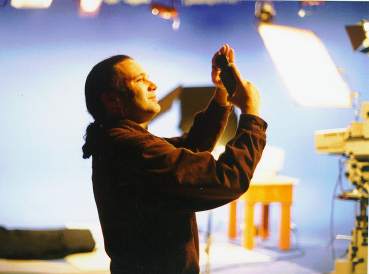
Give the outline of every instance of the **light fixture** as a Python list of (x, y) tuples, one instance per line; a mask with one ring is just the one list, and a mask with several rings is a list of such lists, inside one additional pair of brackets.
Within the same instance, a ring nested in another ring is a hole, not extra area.
[(268, 23), (272, 22), (272, 21), (276, 14), (272, 1), (256, 1), (255, 6), (255, 15), (260, 21), (261, 22)]
[(310, 15), (317, 6), (323, 5), (325, 1), (321, 0), (322, 1), (305, 1), (303, 0), (299, 2), (299, 5), (300, 7), (298, 11), (298, 15), (302, 18), (306, 16), (306, 15)]
[(172, 27), (174, 30), (178, 30), (180, 25), (180, 21), (178, 12), (176, 8), (172, 6), (168, 6), (163, 4), (157, 3), (152, 3), (151, 6), (151, 11), (154, 16), (157, 16), (165, 20), (172, 20)]
[(103, 1), (104, 0), (80, 0), (79, 10), (79, 14), (82, 16), (94, 16), (98, 13), (100, 8)]
[(358, 24), (354, 25), (350, 25), (346, 26), (346, 30), (349, 36), (351, 44), (354, 50), (360, 51), (360, 52), (369, 54), (369, 21), (365, 20), (361, 20)]
[(151, 3), (151, 8), (152, 14), (166, 20), (168, 20), (176, 18), (178, 15), (178, 14), (177, 10), (173, 7), (158, 3), (153, 3), (152, 5)]
[(306, 12), (305, 9), (301, 8), (300, 10), (299, 8), (298, 15), (302, 18), (306, 16)]
[(11, 0), (11, 6), (18, 9), (44, 9), (49, 8), (52, 2), (52, 0)]
[(310, 30), (299, 29), (290, 27), (267, 24), (260, 24), (258, 30), (267, 49), (288, 91), (294, 100), (300, 105), (314, 107), (338, 107), (347, 108), (351, 107), (351, 90), (342, 78), (327, 50), (319, 38)]

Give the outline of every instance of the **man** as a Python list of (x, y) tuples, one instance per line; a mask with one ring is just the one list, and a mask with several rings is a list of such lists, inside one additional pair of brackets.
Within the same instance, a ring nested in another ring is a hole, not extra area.
[[(196, 115), (193, 125), (189, 132), (180, 137), (167, 139), (154, 136), (147, 131), (147, 123), (161, 110), (155, 95), (156, 86), (137, 62), (127, 56), (121, 55), (112, 57), (97, 64), (88, 75), (85, 88), (87, 108), (95, 120), (86, 130), (86, 143), (83, 148), (85, 158), (93, 156), (92, 168), (93, 172), (92, 178), (95, 198), (104, 237), (106, 251), (111, 259), (110, 269), (112, 274), (156, 274), (199, 273), (199, 244), (195, 212), (214, 208), (225, 204), (237, 198), (246, 191), (265, 144), (266, 123), (258, 117), (259, 105), (257, 92), (250, 82), (243, 80), (234, 62), (234, 51), (229, 45), (225, 45), (213, 56), (212, 79), (216, 87), (214, 96), (207, 109)], [(241, 112), (238, 128), (234, 138), (229, 142), (224, 153), (216, 161), (210, 153), (226, 124), (232, 105), (239, 107)], [(224, 54), (230, 62), (237, 84), (233, 96), (229, 98), (219, 76), (220, 69), (215, 65), (215, 57), (219, 54)]]

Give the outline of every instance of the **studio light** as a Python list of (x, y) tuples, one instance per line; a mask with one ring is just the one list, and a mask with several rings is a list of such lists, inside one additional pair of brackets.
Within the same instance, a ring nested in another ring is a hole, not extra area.
[(178, 16), (178, 14), (177, 10), (173, 7), (162, 4), (157, 3), (153, 3), (151, 6), (151, 10), (152, 14), (166, 20), (172, 20)]
[(102, 3), (102, 0), (80, 0), (80, 4), (79, 13), (81, 16), (94, 16), (98, 13)]
[(256, 18), (258, 18), (260, 22), (267, 23), (273, 22), (272, 21), (276, 14), (272, 1), (256, 1), (255, 6), (255, 14)]
[(316, 107), (334, 107), (347, 108), (351, 107), (351, 91), (347, 84), (342, 78), (327, 50), (319, 38), (310, 30), (299, 29), (290, 27), (267, 24), (260, 24), (258, 30), (267, 49), (288, 91), (294, 100), (299, 104), (303, 106)]
[(299, 9), (297, 14), (302, 18), (308, 15), (311, 15), (313, 11), (317, 7), (323, 5), (325, 1), (322, 0), (318, 1), (309, 1), (301, 0), (303, 1), (299, 1), (300, 9)]
[(351, 44), (354, 50), (360, 51), (360, 52), (364, 53), (369, 54), (369, 21), (365, 20), (361, 20), (358, 24), (354, 25), (350, 25), (346, 26), (346, 30), (350, 39)]
[(176, 8), (171, 6), (163, 5), (165, 4), (156, 3), (152, 3), (151, 6), (151, 11), (154, 16), (157, 16), (165, 20), (172, 20), (172, 26), (173, 30), (178, 30), (180, 25), (180, 21), (178, 12)]
[(11, 0), (11, 6), (18, 9), (44, 9), (49, 8), (52, 2), (52, 0)]

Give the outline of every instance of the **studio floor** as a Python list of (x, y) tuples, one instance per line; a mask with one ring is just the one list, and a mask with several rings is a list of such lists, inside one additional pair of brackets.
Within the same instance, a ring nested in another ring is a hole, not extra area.
[[(250, 251), (241, 247), (239, 240), (231, 242), (226, 239), (223, 234), (213, 234), (210, 249), (209, 257), (205, 252), (205, 236), (201, 234), (201, 274), (233, 274), (248, 273), (257, 274), (261, 273), (276, 274), (312, 274), (329, 273), (332, 269), (333, 264), (332, 257), (331, 248), (326, 241), (310, 243), (307, 240), (293, 246), (290, 251), (280, 251), (277, 247), (277, 240), (272, 238), (266, 241), (256, 240), (256, 248)], [(28, 261), (20, 260), (0, 260), (0, 274), (26, 274), (30, 273), (45, 274), (57, 274), (61, 273), (68, 274), (108, 274), (109, 259), (105, 254), (102, 249), (97, 248), (95, 252), (71, 255), (62, 260), (37, 261), (37, 260)], [(344, 254), (345, 246), (341, 244), (335, 244), (335, 252), (338, 256)]]

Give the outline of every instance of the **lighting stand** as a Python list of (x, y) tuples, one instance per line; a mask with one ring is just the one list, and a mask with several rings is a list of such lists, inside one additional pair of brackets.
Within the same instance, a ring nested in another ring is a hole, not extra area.
[(367, 214), (368, 200), (368, 190), (369, 182), (368, 178), (369, 174), (369, 160), (360, 161), (352, 157), (346, 162), (346, 176), (355, 187), (354, 191), (341, 193), (338, 197), (343, 200), (350, 200), (360, 204), (360, 211), (356, 217), (354, 229), (352, 231), (352, 235), (350, 244), (346, 258), (342, 259), (337, 259), (335, 262), (335, 270), (330, 274), (367, 274), (368, 260), (368, 218)]

